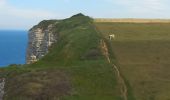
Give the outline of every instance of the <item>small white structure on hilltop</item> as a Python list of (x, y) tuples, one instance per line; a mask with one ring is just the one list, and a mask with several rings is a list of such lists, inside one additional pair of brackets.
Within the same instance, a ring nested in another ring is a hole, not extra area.
[(110, 36), (109, 34), (109, 38), (111, 41), (113, 37), (113, 40), (115, 38), (115, 34), (111, 34)]

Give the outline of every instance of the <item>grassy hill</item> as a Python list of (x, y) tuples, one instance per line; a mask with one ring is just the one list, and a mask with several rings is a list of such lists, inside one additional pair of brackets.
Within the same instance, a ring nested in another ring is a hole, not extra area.
[[(0, 69), (1, 74), (0, 77), (5, 77), (6, 79), (4, 100), (123, 100), (123, 98), (120, 90), (120, 86), (118, 82), (117, 83), (117, 78), (114, 70), (112, 65), (107, 60), (102, 51), (101, 40), (104, 41), (105, 45), (109, 45), (100, 32), (97, 31), (94, 24), (92, 19), (87, 16), (82, 15), (81, 13), (70, 18), (58, 21), (53, 30), (53, 31), (59, 35), (59, 39), (57, 43), (53, 44), (49, 51), (47, 55), (39, 61), (35, 63), (30, 65), (18, 66), (13, 66), (5, 68)], [(40, 23), (40, 27), (44, 27), (51, 23), (55, 23), (55, 19), (54, 21), (44, 21)], [(113, 61), (115, 59), (113, 55), (110, 55), (110, 59)]]
[[(169, 23), (125, 23), (99, 22), (95, 22), (90, 18), (81, 14), (77, 14), (67, 19), (61, 20), (46, 20), (41, 22), (35, 27), (39, 27), (43, 28), (54, 22), (55, 26), (53, 29), (53, 33), (57, 33), (56, 36), (59, 36), (59, 40), (49, 48), (49, 53), (37, 62), (29, 65), (17, 66), (12, 66), (0, 69), (0, 78), (6, 78), (5, 91), (4, 100), (170, 100), (170, 73), (169, 75), (170, 68), (168, 67), (170, 64), (170, 36), (169, 32), (170, 32)], [(111, 34), (115, 34), (115, 38), (111, 40), (107, 37)]]
[(111, 34), (115, 34), (115, 38), (110, 41), (111, 43), (112, 50), (113, 50), (116, 58), (116, 62), (119, 67), (121, 72), (130, 85), (136, 100), (169, 100), (170, 98), (169, 93), (170, 95), (170, 73), (169, 75), (170, 67), (170, 52), (169, 54), (170, 48), (170, 32), (170, 24), (166, 23), (121, 23), (101, 22), (97, 22), (95, 23), (97, 27), (105, 37), (107, 40), (110, 33)]

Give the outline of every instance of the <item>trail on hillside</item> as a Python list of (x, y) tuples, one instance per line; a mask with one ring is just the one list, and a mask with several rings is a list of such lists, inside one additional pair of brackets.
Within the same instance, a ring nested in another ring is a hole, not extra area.
[(101, 40), (100, 43), (103, 55), (105, 56), (108, 62), (112, 65), (113, 69), (116, 73), (118, 80), (118, 81), (120, 85), (122, 95), (124, 99), (124, 100), (128, 100), (127, 95), (127, 87), (124, 79), (121, 75), (119, 70), (117, 66), (111, 62), (109, 55), (108, 48), (104, 40)]

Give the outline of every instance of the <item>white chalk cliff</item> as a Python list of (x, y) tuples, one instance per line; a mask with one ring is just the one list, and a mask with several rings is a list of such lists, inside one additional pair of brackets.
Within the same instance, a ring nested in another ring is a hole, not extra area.
[(28, 41), (29, 39), (28, 43), (27, 52), (26, 59), (26, 63), (29, 64), (33, 63), (37, 61), (47, 54), (48, 52), (49, 47), (55, 42), (57, 41), (57, 37), (53, 35), (55, 34), (52, 29), (53, 29), (54, 25), (55, 24), (49, 24), (47, 27), (43, 28), (44, 27), (39, 27), (39, 25), (35, 26), (31, 29), (30, 30), (28, 36)]
[(0, 79), (0, 100), (3, 100), (4, 92), (5, 80), (5, 78), (1, 78), (3, 79)]

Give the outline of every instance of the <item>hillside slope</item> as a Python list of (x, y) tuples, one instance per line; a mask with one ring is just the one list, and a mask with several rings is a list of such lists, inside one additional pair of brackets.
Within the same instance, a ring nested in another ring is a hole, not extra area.
[[(121, 85), (118, 80), (116, 75), (116, 71), (113, 69), (113, 65), (107, 61), (107, 57), (105, 56), (105, 52), (103, 52), (101, 41), (105, 44), (110, 61), (114, 63), (115, 59), (113, 53), (110, 49), (109, 42), (103, 38), (102, 34), (96, 29), (92, 19), (87, 16), (81, 15), (83, 14), (79, 14), (67, 19), (61, 20), (57, 23), (53, 29), (54, 33), (59, 33), (59, 38), (57, 42), (52, 45), (49, 49), (49, 53), (41, 59), (35, 63), (29, 65), (19, 66), (13, 66), (1, 69), (0, 77), (6, 79), (5, 88), (4, 100), (124, 100), (124, 96), (122, 94), (121, 89)], [(132, 100), (133, 96), (129, 91), (127, 95), (128, 100)], [(43, 27), (46, 26), (41, 24)]]

